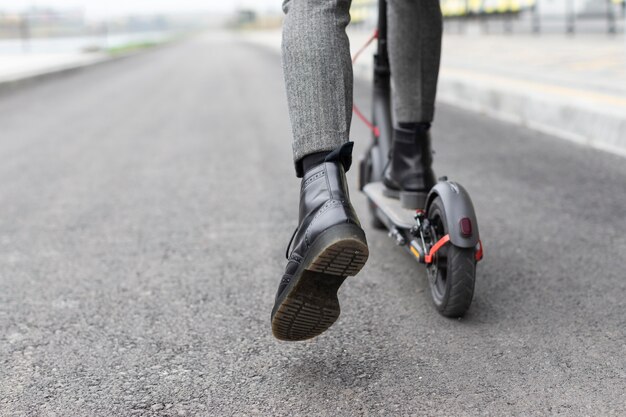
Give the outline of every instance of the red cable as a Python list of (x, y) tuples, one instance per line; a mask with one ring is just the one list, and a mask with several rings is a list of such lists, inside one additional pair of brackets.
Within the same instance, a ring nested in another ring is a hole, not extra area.
[[(364, 116), (356, 105), (353, 105), (353, 111), (362, 122), (366, 125), (369, 130), (371, 130), (375, 137), (378, 138), (380, 135), (380, 131), (378, 127), (374, 125), (371, 121)], [(378, 28), (374, 32), (366, 42), (357, 52), (352, 59), (352, 63), (354, 64), (363, 51), (376, 39), (378, 38)]]
[(433, 257), (438, 250), (448, 242), (450, 241), (450, 237), (449, 234), (447, 234), (440, 239), (430, 248), (429, 253), (425, 256), (425, 260), (426, 264), (431, 264), (433, 260)]
[(363, 51), (376, 39), (378, 38), (378, 30), (377, 28), (374, 32), (366, 42), (357, 52), (352, 59), (352, 63), (354, 64)]
[(353, 111), (362, 122), (366, 125), (368, 129), (372, 131), (375, 137), (378, 138), (380, 135), (380, 131), (378, 127), (374, 125), (371, 121), (364, 116), (356, 105), (353, 105)]

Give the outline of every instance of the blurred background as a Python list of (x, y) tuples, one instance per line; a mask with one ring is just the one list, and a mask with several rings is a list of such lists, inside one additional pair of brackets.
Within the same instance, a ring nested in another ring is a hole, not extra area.
[[(441, 5), (445, 20), (445, 37), (439, 100), (512, 119), (594, 146), (624, 153), (619, 137), (625, 133), (623, 129), (608, 131), (598, 125), (620, 124), (622, 120), (595, 120), (582, 126), (571, 122), (580, 118), (569, 114), (567, 120), (553, 120), (554, 115), (547, 117), (535, 98), (542, 96), (541, 102), (560, 100), (569, 106), (598, 108), (605, 113), (624, 112), (623, 98), (626, 94), (625, 0), (442, 0)], [(0, 81), (10, 81), (87, 65), (168, 43), (205, 32), (234, 31), (250, 41), (277, 49), (280, 43), (281, 9), (279, 0), (229, 2), (186, 0), (174, 3), (165, 1), (112, 1), (105, 4), (76, 0), (0, 1)], [(349, 32), (354, 50), (367, 40), (376, 23), (376, 2), (372, 0), (354, 0), (351, 8), (352, 22)], [(371, 59), (361, 59), (355, 69), (358, 76), (369, 78)], [(522, 108), (513, 101), (524, 99), (526, 106)], [(534, 94), (533, 106), (526, 102)], [(493, 93), (501, 97), (494, 104)], [(598, 129), (602, 129), (602, 138), (598, 139)], [(532, 79), (536, 85), (523, 84)], [(557, 88), (575, 89), (568, 92)]]
[[(469, 31), (480, 31), (487, 33), (616, 33), (624, 30), (624, 2), (620, 0), (442, 0), (440, 4), (445, 18), (448, 32), (455, 29), (460, 32)], [(375, 2), (366, 0), (356, 0), (354, 4), (353, 21), (368, 25), (375, 23)]]
[[(135, 43), (154, 43), (175, 35), (224, 26), (247, 28), (266, 28), (277, 27), (281, 24), (280, 1), (268, 0), (228, 2), (187, 0), (175, 2), (138, 0), (130, 2), (115, 0), (101, 4), (77, 0), (13, 0), (0, 2), (0, 37), (2, 41), (2, 53), (29, 52), (66, 52), (106, 50)], [(594, 33), (616, 34), (624, 32), (624, 0), (442, 0), (441, 5), (448, 32), (468, 33), (550, 33), (587, 34)], [(354, 0), (352, 4), (352, 27), (372, 28), (376, 22), (376, 2), (372, 0)]]

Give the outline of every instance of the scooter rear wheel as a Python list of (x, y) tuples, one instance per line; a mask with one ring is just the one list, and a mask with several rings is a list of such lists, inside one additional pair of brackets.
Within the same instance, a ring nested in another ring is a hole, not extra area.
[[(427, 268), (427, 273), (433, 301), (437, 309), (443, 316), (456, 318), (463, 316), (471, 305), (474, 290), (476, 265), (475, 248), (463, 248), (455, 246), (450, 242), (439, 249), (434, 256), (433, 261)], [(433, 242), (437, 241), (448, 234), (445, 208), (442, 199), (437, 196), (428, 208), (427, 214), (431, 227)]]

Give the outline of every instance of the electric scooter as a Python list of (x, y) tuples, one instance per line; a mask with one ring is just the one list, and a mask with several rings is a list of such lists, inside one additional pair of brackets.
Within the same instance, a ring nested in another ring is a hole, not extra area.
[[(369, 124), (373, 133), (373, 142), (361, 159), (359, 168), (359, 189), (366, 195), (373, 227), (386, 230), (398, 246), (404, 247), (419, 263), (425, 265), (432, 298), (438, 311), (446, 317), (462, 317), (470, 306), (473, 296), (477, 264), (483, 257), (483, 249), (475, 212), (469, 193), (459, 184), (442, 176), (428, 194), (421, 210), (405, 209), (400, 200), (385, 196), (382, 180), (392, 142), (391, 77), (387, 46), (386, 0), (378, 0), (378, 29), (372, 39), (377, 39), (377, 49), (374, 60), (372, 121), (363, 120)], [(363, 118), (356, 108), (357, 116)]]

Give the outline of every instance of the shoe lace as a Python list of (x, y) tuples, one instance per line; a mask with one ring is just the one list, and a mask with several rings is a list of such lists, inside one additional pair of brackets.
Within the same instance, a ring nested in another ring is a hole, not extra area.
[(289, 257), (289, 251), (296, 235), (298, 230), (296, 227), (290, 239), (286, 249), (285, 257), (288, 261)]

